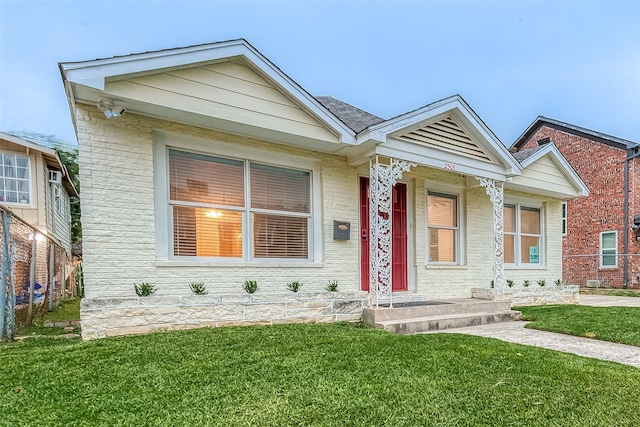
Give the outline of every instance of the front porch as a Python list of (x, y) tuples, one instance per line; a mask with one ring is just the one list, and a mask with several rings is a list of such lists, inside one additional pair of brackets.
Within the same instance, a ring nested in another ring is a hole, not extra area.
[(521, 313), (510, 308), (516, 306), (556, 304), (579, 304), (579, 286), (540, 286), (536, 284), (532, 287), (517, 286), (507, 287), (499, 295), (493, 288), (472, 288), (472, 298), (428, 299), (418, 294), (399, 293), (394, 296), (394, 305), (390, 308), (390, 299), (382, 299), (378, 306), (371, 306), (363, 308), (362, 321), (368, 326), (383, 329), (392, 333), (407, 334), (417, 333), (520, 320)]

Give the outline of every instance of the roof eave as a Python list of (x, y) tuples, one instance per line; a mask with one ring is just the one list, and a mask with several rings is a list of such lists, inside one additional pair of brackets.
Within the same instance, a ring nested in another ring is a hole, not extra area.
[(540, 115), (531, 123), (509, 148), (519, 150), (534, 135), (537, 130), (546, 125), (551, 128), (582, 137), (611, 146), (621, 149), (629, 149), (640, 145), (636, 142), (617, 137), (554, 119), (548, 118)]
[(108, 78), (186, 66), (239, 57), (251, 64), (263, 77), (282, 88), (311, 114), (339, 135), (341, 144), (356, 144), (355, 132), (347, 126), (310, 94), (244, 39), (238, 39), (229, 41), (174, 49), (164, 50), (90, 61), (61, 63), (59, 65), (66, 88), (67, 82), (71, 87), (66, 93), (71, 105), (75, 104), (73, 86), (80, 85), (103, 91)]

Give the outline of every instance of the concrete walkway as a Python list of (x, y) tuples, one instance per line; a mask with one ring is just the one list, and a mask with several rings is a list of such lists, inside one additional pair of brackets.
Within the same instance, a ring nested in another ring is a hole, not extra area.
[(612, 296), (590, 295), (580, 295), (580, 305), (595, 306), (603, 307), (612, 306), (635, 307), (640, 307), (640, 297), (624, 297)]
[[(534, 346), (565, 352), (587, 357), (617, 362), (640, 368), (640, 347), (613, 343), (604, 341), (524, 328), (528, 322), (516, 321), (512, 322), (497, 323), (438, 331), (433, 332), (459, 333), (496, 338), (508, 342)], [(592, 295), (580, 295), (580, 305), (599, 306), (615, 306), (640, 307), (640, 297), (615, 297)]]

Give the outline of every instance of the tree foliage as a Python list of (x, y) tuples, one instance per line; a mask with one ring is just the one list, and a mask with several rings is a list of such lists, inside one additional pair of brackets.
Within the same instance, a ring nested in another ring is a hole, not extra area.
[[(71, 233), (72, 251), (74, 256), (81, 256), (82, 229), (81, 218), (80, 198), (71, 194), (70, 199), (71, 227)], [(69, 177), (79, 194), (80, 190), (78, 156), (78, 152), (77, 148), (71, 148), (68, 146), (63, 146), (56, 144), (54, 147), (67, 170), (69, 174)]]

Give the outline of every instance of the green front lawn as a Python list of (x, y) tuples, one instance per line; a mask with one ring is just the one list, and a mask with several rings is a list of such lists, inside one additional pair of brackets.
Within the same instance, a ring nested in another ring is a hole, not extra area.
[(189, 330), (91, 341), (49, 339), (45, 338), (0, 345), (0, 425), (82, 425), (129, 426), (133, 425), (184, 426), (208, 425), (231, 426), (627, 426), (640, 425), (640, 401), (637, 397), (640, 370), (632, 367), (484, 338), (453, 334), (400, 336), (351, 324), (319, 324)]
[(525, 327), (530, 328), (579, 336), (632, 345), (640, 346), (640, 307), (597, 307), (573, 305), (550, 305), (548, 306), (537, 306), (517, 307), (516, 309), (522, 312), (522, 320), (533, 321)]

